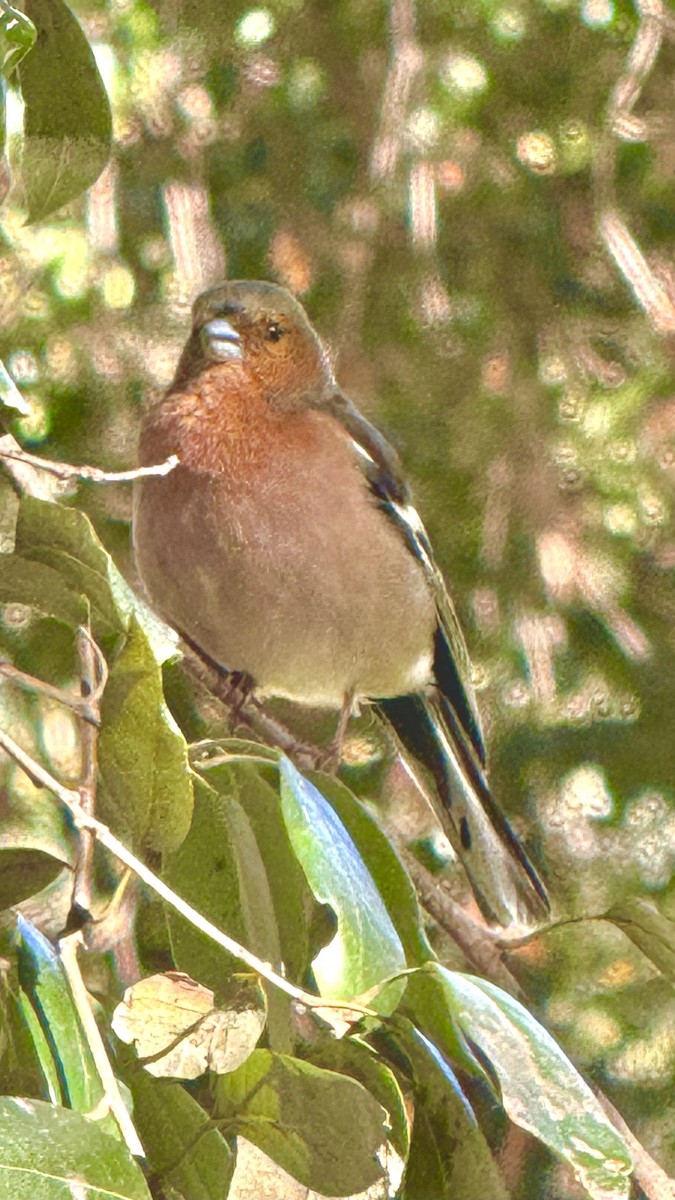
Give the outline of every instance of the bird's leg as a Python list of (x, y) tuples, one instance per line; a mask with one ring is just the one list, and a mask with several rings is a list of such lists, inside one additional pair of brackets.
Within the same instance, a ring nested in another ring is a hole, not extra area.
[(344, 696), (335, 733), (330, 742), (326, 747), (320, 763), (320, 769), (332, 774), (336, 773), (341, 763), (343, 743), (349, 721), (354, 709), (355, 690), (351, 689)]
[(255, 685), (254, 678), (244, 671), (232, 671), (227, 669), (209, 655), (196, 643), (181, 630), (181, 637), (199, 659), (216, 673), (217, 681), (212, 688), (213, 693), (228, 709), (231, 714), (233, 722), (236, 725), (253, 692)]

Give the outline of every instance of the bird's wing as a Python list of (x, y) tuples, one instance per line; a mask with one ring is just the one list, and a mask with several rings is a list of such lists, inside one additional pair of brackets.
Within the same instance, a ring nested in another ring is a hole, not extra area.
[(360, 452), (360, 465), (372, 493), (382, 510), (394, 524), (424, 571), (431, 592), (435, 600), (437, 616), (433, 666), (435, 679), (442, 694), (454, 713), (453, 722), (457, 725), (467, 752), (481, 770), (485, 766), (486, 756), (479, 714), (471, 681), (471, 668), (467, 648), (454, 606), (434, 557), (429, 539), (420, 517), (411, 500), (409, 491), (397, 453), (384, 437), (363, 415), (342, 392), (336, 391), (328, 410), (343, 424)]
[(359, 460), (364, 477), (378, 505), (398, 530), (422, 568), (436, 603), (437, 621), (431, 686), (423, 693), (378, 701), (377, 707), (396, 732), (405, 750), (432, 775), (439, 803), (434, 804), (443, 827), (463, 863), (485, 916), (504, 925), (544, 920), (549, 911), (547, 894), (523, 847), (500, 808), (494, 803), (485, 774), (486, 755), (479, 714), (474, 696), (468, 652), (454, 607), (434, 557), (426, 530), (411, 501), (396, 451), (341, 393), (337, 415), (360, 451)]

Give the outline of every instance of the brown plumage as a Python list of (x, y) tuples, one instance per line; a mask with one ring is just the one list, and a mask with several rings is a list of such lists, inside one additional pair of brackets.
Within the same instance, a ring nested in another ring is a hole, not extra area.
[(252, 677), (259, 692), (339, 709), (346, 696), (375, 701), (411, 755), (426, 766), (435, 782), (434, 808), (464, 862), (486, 916), (503, 923), (541, 918), (546, 912), (545, 893), (524, 851), (490, 797), (484, 771), (484, 750), (462, 635), (419, 518), (411, 506), (395, 452), (338, 388), (323, 348), (300, 305), (286, 291), (269, 283), (228, 282), (200, 296), (193, 309), (193, 330), (166, 396), (146, 414), (140, 442), (141, 463), (149, 465), (177, 453), (181, 464), (168, 476), (143, 479), (136, 487), (134, 540), (139, 571), (155, 609), (213, 660)]

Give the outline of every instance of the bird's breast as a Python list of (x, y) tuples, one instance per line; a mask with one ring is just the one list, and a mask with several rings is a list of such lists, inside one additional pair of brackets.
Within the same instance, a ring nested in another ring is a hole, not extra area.
[(262, 691), (308, 703), (338, 706), (349, 690), (358, 696), (387, 697), (421, 689), (430, 678), (435, 609), (422, 571), (398, 532), (371, 497), (348, 437), (331, 419), (312, 412), (277, 429), (271, 454), (248, 442), (248, 457), (223, 457), (218, 471), (202, 472), (180, 467), (166, 477), (143, 480), (137, 490), (133, 533), (139, 570), (152, 602), (161, 614), (224, 666), (251, 674)]

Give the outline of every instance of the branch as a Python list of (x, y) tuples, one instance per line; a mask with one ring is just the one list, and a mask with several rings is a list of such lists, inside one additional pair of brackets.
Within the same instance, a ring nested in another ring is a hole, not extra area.
[[(87, 705), (88, 711), (81, 712), (80, 731), (82, 754), (82, 769), (79, 787), (80, 804), (83, 813), (93, 817), (96, 797), (98, 732), (100, 722), (99, 700), (108, 672), (102, 668), (102, 656), (92, 639), (88, 629), (81, 627), (77, 631), (76, 642), (80, 664), (80, 688), (83, 705)], [(79, 914), (91, 914), (93, 861), (95, 840), (91, 829), (82, 828), (78, 856), (75, 871), (72, 904)]]
[(243, 701), (237, 695), (225, 670), (206, 660), (195, 647), (181, 638), (184, 664), (189, 671), (228, 711), (233, 719), (233, 725), (243, 725), (259, 735), (293, 759), (300, 769), (314, 769), (325, 760), (325, 750), (317, 746), (298, 741), (292, 731), (265, 711), (264, 703), (253, 694), (247, 695)]
[(97, 467), (87, 466), (77, 466), (63, 462), (45, 459), (22, 450), (16, 443), (12, 446), (7, 444), (11, 439), (3, 438), (0, 443), (0, 459), (17, 462), (46, 472), (61, 480), (79, 479), (85, 481), (105, 484), (131, 482), (147, 476), (164, 476), (171, 472), (179, 463), (178, 455), (171, 455), (163, 463), (117, 472), (109, 472)]
[(170, 888), (152, 871), (117, 839), (104, 824), (82, 810), (79, 792), (65, 787), (20, 747), (8, 734), (0, 729), (0, 747), (4, 748), (34, 782), (47, 788), (67, 808), (78, 830), (90, 830), (95, 834), (96, 840), (182, 917), (217, 944), (246, 965), (256, 974), (298, 1002), (310, 1008), (348, 1011), (363, 1016), (379, 1016), (373, 1009), (352, 1000), (332, 1000), (315, 995), (295, 986), (278, 974), (273, 968), (219, 929)]

